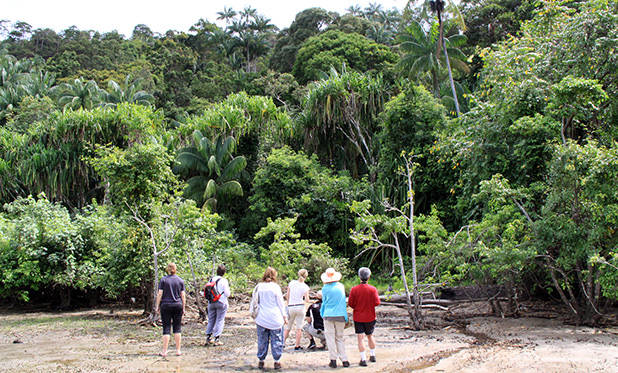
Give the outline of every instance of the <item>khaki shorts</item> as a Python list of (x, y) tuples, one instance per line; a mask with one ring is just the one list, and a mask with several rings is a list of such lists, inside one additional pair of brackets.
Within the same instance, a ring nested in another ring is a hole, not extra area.
[(288, 306), (289, 320), (288, 324), (290, 329), (302, 329), (305, 313), (304, 308), (305, 308), (303, 303), (302, 305), (298, 305)]

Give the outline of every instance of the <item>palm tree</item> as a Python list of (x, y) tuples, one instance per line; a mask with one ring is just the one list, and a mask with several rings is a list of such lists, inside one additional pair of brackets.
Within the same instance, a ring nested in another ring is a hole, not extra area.
[(217, 16), (217, 20), (224, 20), (226, 24), (229, 24), (232, 19), (237, 16), (237, 12), (232, 9), (233, 8), (228, 8), (224, 6), (224, 7), (223, 11), (221, 11), (217, 12), (218, 18)]
[(116, 105), (122, 102), (135, 103), (135, 104), (147, 106), (152, 104), (154, 100), (154, 96), (151, 94), (141, 89), (141, 79), (132, 79), (131, 75), (127, 74), (122, 86), (112, 80), (109, 81), (108, 86), (108, 90), (105, 94), (105, 102), (104, 106), (109, 107), (116, 107)]
[(358, 4), (356, 5), (352, 5), (347, 8), (346, 11), (350, 14), (354, 16), (362, 16), (363, 14), (362, 8)]
[[(422, 27), (420, 23), (413, 20), (410, 24), (399, 37), (400, 43), (400, 49), (404, 53), (397, 66), (403, 71), (407, 71), (407, 75), (412, 78), (421, 79), (424, 74), (429, 74), (431, 78), (432, 91), (435, 97), (440, 98), (439, 81), (439, 72), (446, 59), (436, 53), (435, 47), (439, 40), (439, 25), (435, 22), (427, 32)], [(449, 54), (448, 63), (460, 71), (467, 72), (469, 70), (465, 62), (465, 55), (457, 47), (463, 45), (467, 39), (464, 35), (455, 35), (444, 39)]]
[(240, 13), (240, 19), (232, 21), (232, 24), (228, 27), (228, 31), (232, 34), (236, 42), (236, 46), (242, 48), (246, 61), (246, 72), (250, 72), (252, 68), (254, 59), (268, 52), (268, 42), (267, 37), (271, 31), (275, 30), (276, 26), (270, 23), (271, 20), (262, 16), (257, 14), (255, 9), (248, 7)]
[(379, 43), (386, 44), (390, 43), (393, 39), (393, 35), (391, 31), (383, 24), (377, 23), (373, 23), (367, 32), (367, 37)]
[(371, 19), (383, 10), (382, 5), (377, 3), (370, 3), (365, 9), (365, 13), (364, 11), (365, 16), (369, 19)]
[(14, 87), (11, 86), (7, 87), (0, 87), (0, 124), (3, 122), (8, 112), (13, 109), (17, 107), (23, 98), (21, 93)]
[(58, 86), (53, 87), (52, 92), (57, 94), (58, 100), (57, 98), (58, 105), (64, 108), (79, 109), (77, 108), (92, 109), (100, 100), (103, 93), (94, 80), (84, 81), (83, 78), (79, 78), (70, 83), (64, 83)]
[(240, 16), (244, 21), (248, 23), (249, 22), (251, 18), (253, 18), (257, 17), (257, 11), (256, 9), (251, 7), (252, 6), (247, 6), (240, 12)]
[(41, 97), (49, 95), (52, 87), (54, 86), (55, 80), (54, 76), (47, 72), (38, 71), (38, 72), (29, 74), (28, 81), (26, 87), (27, 94), (34, 97)]
[(185, 196), (196, 201), (199, 206), (203, 206), (212, 211), (217, 211), (219, 201), (235, 196), (243, 196), (242, 185), (237, 181), (246, 166), (246, 160), (244, 156), (233, 156), (232, 154), (237, 144), (232, 136), (227, 137), (219, 136), (213, 141), (203, 135), (197, 129), (193, 134), (193, 146), (181, 149), (177, 157), (178, 165), (173, 170), (188, 181), (185, 190)]
[(446, 42), (444, 38), (443, 21), (442, 17), (443, 13), (449, 13), (453, 15), (455, 20), (459, 25), (461, 30), (465, 32), (465, 25), (462, 14), (461, 14), (457, 5), (449, 0), (447, 5), (444, 0), (430, 0), (429, 4), (431, 11), (436, 13), (437, 15), (439, 27), (439, 36), (436, 55), (440, 55), (441, 49), (443, 48), (446, 58), (446, 62), (454, 100), (457, 116), (461, 115), (460, 114), (456, 91), (452, 75)]

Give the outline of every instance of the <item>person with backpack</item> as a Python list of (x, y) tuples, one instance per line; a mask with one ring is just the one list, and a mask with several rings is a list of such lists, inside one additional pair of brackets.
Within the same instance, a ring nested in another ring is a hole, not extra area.
[(228, 307), (228, 298), (230, 295), (230, 289), (228, 280), (223, 277), (227, 271), (225, 265), (220, 264), (217, 269), (216, 274), (205, 287), (205, 298), (209, 301), (208, 308), (208, 323), (206, 331), (206, 346), (210, 345), (219, 346), (223, 344), (219, 339), (224, 327), (225, 319)]
[(283, 336), (284, 332), (283, 327), (288, 321), (285, 309), (282, 292), (280, 287), (277, 283), (277, 272), (273, 267), (268, 267), (265, 272), (262, 278), (262, 282), (258, 283), (253, 291), (250, 307), (250, 312), (256, 323), (258, 348), (257, 349), (257, 356), (259, 360), (258, 369), (264, 369), (264, 361), (267, 355), (269, 342), (271, 346), (271, 351), (274, 361), (274, 369), (281, 369), (281, 365), (280, 361), (283, 351)]
[(370, 268), (363, 267), (358, 270), (358, 275), (360, 279), (360, 284), (353, 287), (350, 291), (348, 300), (348, 304), (353, 310), (353, 316), (355, 331), (357, 336), (358, 346), (361, 358), (359, 366), (367, 366), (366, 355), (364, 344), (364, 336), (366, 335), (368, 343), (370, 356), (369, 361), (376, 362), (375, 350), (376, 344), (373, 335), (376, 322), (376, 318), (375, 307), (379, 305), (380, 301), (377, 289), (367, 283), (371, 274)]
[(300, 343), (302, 335), (302, 326), (305, 313), (305, 303), (309, 303), (309, 286), (304, 282), (308, 276), (308, 272), (305, 268), (298, 271), (298, 280), (289, 281), (287, 292), (289, 324), (284, 333), (284, 344), (291, 330), (296, 330), (295, 343), (295, 351), (302, 350)]
[(167, 352), (170, 339), (170, 329), (173, 329), (174, 338), (176, 347), (176, 355), (181, 356), (181, 327), (182, 317), (185, 311), (186, 300), (185, 287), (183, 279), (176, 275), (177, 268), (174, 263), (169, 263), (165, 271), (169, 274), (160, 280), (157, 296), (155, 302), (155, 312), (160, 311), (163, 329), (162, 345), (162, 351), (159, 355), (165, 358), (167, 356)]

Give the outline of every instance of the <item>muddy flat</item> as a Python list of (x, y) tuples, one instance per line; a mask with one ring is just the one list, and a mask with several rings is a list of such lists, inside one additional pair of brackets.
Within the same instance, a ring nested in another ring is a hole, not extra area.
[[(256, 353), (257, 348), (255, 326), (248, 314), (247, 307), (243, 305), (231, 305), (222, 339), (225, 345), (217, 347), (204, 347), (205, 324), (198, 322), (195, 314), (189, 313), (183, 326), (183, 356), (175, 356), (173, 346), (166, 358), (159, 357), (161, 328), (139, 325), (140, 311), (119, 310), (110, 315), (109, 309), (56, 313), (19, 313), (4, 311), (0, 315), (0, 372), (209, 372), (258, 371)], [(378, 308), (378, 324), (375, 334), (378, 345), (377, 362), (365, 367), (358, 366), (359, 358), (353, 327), (345, 330), (346, 349), (351, 364), (350, 368), (336, 368), (348, 372), (537, 372), (618, 372), (618, 329), (569, 326), (556, 319), (526, 317), (507, 319), (484, 316), (470, 317), (464, 324), (441, 326), (435, 322), (430, 330), (414, 331), (406, 328), (406, 311), (399, 308), (388, 306)], [(283, 371), (309, 372), (334, 371), (327, 366), (329, 360), (328, 351), (294, 351), (289, 339), (282, 359)], [(266, 361), (266, 371), (273, 371), (273, 362), (270, 354)], [(303, 338), (303, 347), (309, 343)]]

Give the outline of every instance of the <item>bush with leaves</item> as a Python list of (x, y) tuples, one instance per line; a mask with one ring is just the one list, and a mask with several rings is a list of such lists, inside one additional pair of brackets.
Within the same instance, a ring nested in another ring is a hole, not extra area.
[(447, 124), (444, 107), (425, 88), (418, 86), (412, 86), (389, 101), (381, 115), (382, 127), (380, 134), (380, 143), (378, 184), (386, 191), (384, 197), (389, 198), (394, 205), (402, 205), (407, 199), (407, 190), (405, 181), (399, 170), (402, 166), (401, 161), (401, 151), (408, 151), (421, 157), (416, 160), (419, 164), (415, 177), (415, 192), (416, 208), (421, 215), (429, 213), (432, 205), (436, 205), (439, 211), (446, 215), (443, 220), (452, 227), (455, 218), (448, 208), (453, 204), (454, 197), (452, 188), (456, 180), (456, 171), (451, 163), (446, 161), (436, 145), (439, 133), (444, 130)]
[(289, 218), (267, 219), (267, 226), (263, 228), (255, 235), (255, 239), (264, 242), (272, 241), (267, 248), (261, 248), (261, 260), (267, 265), (277, 269), (282, 279), (287, 282), (297, 278), (297, 273), (302, 267), (310, 272), (309, 283), (320, 284), (319, 277), (327, 268), (332, 267), (346, 275), (348, 271), (348, 259), (335, 258), (331, 256), (331, 248), (325, 243), (318, 244), (306, 239), (301, 239), (294, 227), (297, 217)]
[(556, 146), (555, 153), (549, 168), (547, 196), (539, 216), (534, 225), (539, 253), (551, 279), (552, 286), (577, 317), (582, 321), (594, 319), (602, 312), (600, 300), (602, 293), (612, 299), (616, 299), (616, 286), (609, 279), (618, 277), (618, 270), (615, 266), (615, 250), (618, 244), (618, 235), (616, 231), (618, 224), (618, 191), (615, 184), (618, 179), (618, 151), (616, 147), (607, 148), (592, 142), (583, 146), (571, 142), (565, 146)]
[(267, 218), (273, 219), (298, 216), (296, 226), (302, 237), (316, 242), (327, 243), (337, 253), (348, 254), (353, 246), (348, 238), (348, 229), (352, 224), (352, 218), (347, 208), (347, 204), (356, 197), (367, 194), (368, 186), (363, 182), (357, 182), (345, 175), (336, 175), (330, 170), (320, 165), (315, 156), (309, 157), (302, 152), (297, 153), (287, 147), (272, 150), (262, 168), (258, 169), (254, 178), (252, 194), (249, 199), (251, 206), (241, 225), (241, 233), (251, 238), (262, 227), (266, 224)]
[(99, 248), (89, 244), (86, 236), (82, 235), (84, 219), (73, 219), (65, 207), (48, 201), (43, 193), (36, 199), (32, 197), (18, 199), (4, 206), (7, 213), (0, 223), (2, 228), (0, 244), (0, 275), (3, 279), (0, 289), (0, 297), (28, 301), (32, 294), (49, 291), (60, 296), (60, 307), (70, 306), (72, 289), (79, 290), (93, 289), (99, 285), (96, 280), (103, 270), (97, 256)]

